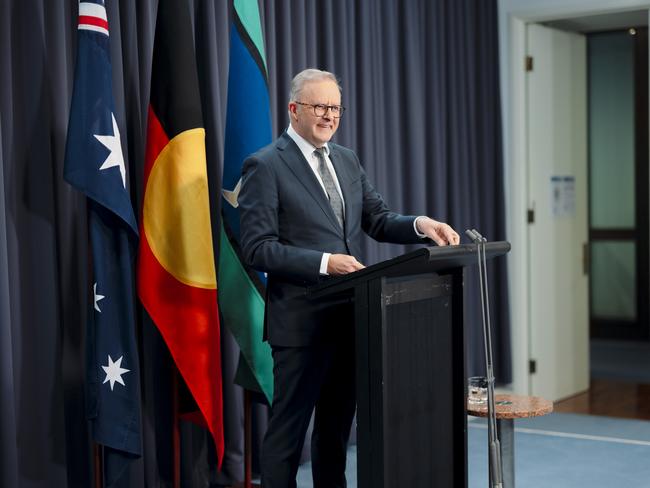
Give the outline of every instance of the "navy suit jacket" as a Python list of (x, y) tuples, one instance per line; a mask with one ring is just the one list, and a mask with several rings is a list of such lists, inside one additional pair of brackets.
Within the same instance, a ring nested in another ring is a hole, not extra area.
[(328, 278), (320, 275), (320, 265), (323, 252), (352, 255), (359, 259), (363, 231), (375, 240), (399, 243), (412, 243), (423, 242), (414, 231), (414, 216), (403, 216), (390, 211), (381, 197), (368, 180), (356, 154), (347, 148), (331, 143), (329, 156), (337, 175), (345, 203), (345, 229), (340, 227), (322, 187), (294, 141), (285, 132), (274, 142), (248, 157), (243, 165), (241, 190), (238, 198), (241, 222), (241, 243), (244, 259), (249, 265), (268, 275), (265, 326), (265, 338), (273, 346), (307, 346), (322, 340), (333, 340), (350, 329), (352, 309), (348, 301), (314, 300), (307, 297), (307, 287)]

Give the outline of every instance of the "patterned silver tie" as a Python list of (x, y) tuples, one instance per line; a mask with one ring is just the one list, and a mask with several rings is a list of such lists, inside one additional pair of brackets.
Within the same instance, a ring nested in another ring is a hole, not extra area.
[(324, 155), (324, 148), (318, 148), (314, 152), (319, 162), (318, 167), (318, 171), (327, 193), (330, 204), (342, 229), (344, 225), (343, 203), (334, 181), (332, 175), (327, 166)]

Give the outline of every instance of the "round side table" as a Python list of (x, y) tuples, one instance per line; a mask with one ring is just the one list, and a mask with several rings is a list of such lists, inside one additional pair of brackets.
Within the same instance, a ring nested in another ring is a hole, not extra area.
[[(503, 488), (514, 488), (515, 484), (514, 465), (514, 420), (518, 418), (528, 418), (546, 415), (553, 411), (553, 402), (539, 397), (508, 394), (496, 394), (495, 399), (497, 426), (497, 432), (501, 448), (501, 453), (503, 468)], [(478, 405), (467, 403), (467, 414), (477, 417), (487, 417), (487, 403)]]

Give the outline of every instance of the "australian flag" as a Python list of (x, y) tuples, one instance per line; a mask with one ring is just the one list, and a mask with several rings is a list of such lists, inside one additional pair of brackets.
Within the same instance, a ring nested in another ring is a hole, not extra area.
[(67, 137), (64, 176), (68, 182), (87, 196), (89, 237), (92, 251), (92, 278), (88, 284), (90, 297), (86, 347), (87, 409), (94, 440), (104, 446), (104, 473), (106, 486), (111, 486), (120, 477), (130, 460), (141, 455), (140, 375), (135, 333), (134, 259), (138, 236), (137, 226), (127, 187), (126, 168), (113, 99), (108, 22), (103, 0), (79, 2), (78, 47), (73, 95)]

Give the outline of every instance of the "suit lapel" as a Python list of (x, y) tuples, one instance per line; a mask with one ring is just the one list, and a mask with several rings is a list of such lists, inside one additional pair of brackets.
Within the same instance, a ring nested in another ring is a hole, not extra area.
[[(323, 189), (313, 171), (292, 139), (284, 132), (278, 145), (280, 157), (304, 187), (306, 191), (318, 204), (330, 222), (339, 232), (343, 237), (343, 232), (337, 220), (327, 197)], [(339, 172), (337, 169), (337, 177)]]

